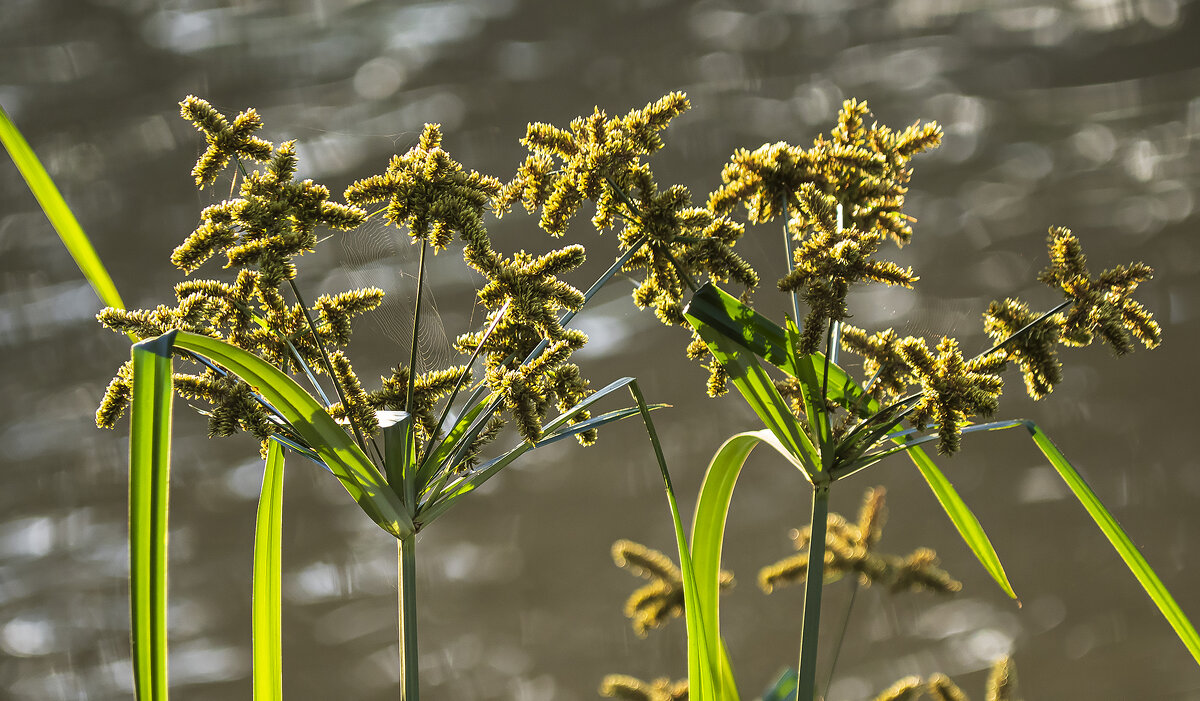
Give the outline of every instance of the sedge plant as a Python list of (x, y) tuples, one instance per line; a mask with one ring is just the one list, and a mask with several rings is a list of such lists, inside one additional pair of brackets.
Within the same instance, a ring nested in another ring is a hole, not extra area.
[[(297, 180), (294, 143), (272, 144), (256, 136), (262, 120), (250, 109), (230, 121), (202, 100), (188, 97), (181, 107), (209, 144), (192, 174), (203, 188), (230, 167), (237, 196), (210, 206), (171, 260), (188, 273), (220, 253), (238, 273), (233, 280), (188, 280), (175, 287), (176, 305), (131, 312), (114, 303), (99, 316), (104, 324), (141, 340), (110, 386), (96, 418), (107, 426), (131, 403), (131, 572), (135, 677), (140, 698), (166, 698), (166, 530), (171, 398), (175, 391), (203, 404), (214, 435), (247, 431), (263, 441), (266, 464), (255, 556), (255, 697), (279, 697), (278, 536), (284, 448), (329, 469), (374, 523), (399, 541), (402, 694), (417, 698), (413, 535), (524, 452), (573, 435), (586, 444), (603, 423), (638, 414), (645, 419), (674, 519), (687, 628), (689, 698), (736, 700), (738, 691), (719, 630), (720, 555), (730, 496), (748, 453), (765, 442), (798, 470), (812, 491), (809, 539), (826, 542), (829, 492), (837, 482), (901, 453), (913, 462), (974, 554), (1006, 593), (1016, 596), (983, 529), (924, 448), (953, 455), (969, 433), (1024, 428), (1108, 538), (1195, 658), (1200, 661), (1200, 638), (1156, 575), (1087, 484), (1040, 428), (1028, 420), (977, 422), (996, 413), (1006, 367), (1018, 367), (1031, 397), (1044, 398), (1062, 378), (1056, 349), (1102, 341), (1118, 354), (1159, 344), (1160, 328), (1131, 295), (1153, 272), (1141, 263), (1090, 273), (1077, 236), (1062, 227), (1050, 230), (1050, 263), (1040, 276), (1063, 300), (1040, 314), (1016, 298), (994, 302), (984, 313), (984, 329), (996, 343), (968, 359), (952, 337), (930, 342), (888, 329), (872, 333), (847, 324), (849, 289), (866, 282), (911, 288), (915, 272), (876, 257), (887, 239), (904, 246), (914, 234), (903, 206), (913, 157), (938, 145), (942, 131), (932, 122), (897, 131), (872, 123), (865, 102), (846, 101), (831, 134), (804, 148), (782, 142), (735, 153), (722, 172), (723, 184), (699, 207), (685, 186), (660, 187), (646, 159), (664, 146), (660, 133), (690, 105), (678, 92), (616, 118), (598, 109), (563, 128), (532, 122), (523, 141), (530, 153), (509, 183), (462, 168), (442, 149), (440, 130), (428, 124), (415, 148), (393, 158), (385, 172), (353, 183), (339, 204), (322, 185)], [(645, 400), (630, 377), (592, 393), (569, 358), (587, 339), (567, 323), (595, 292), (618, 272), (635, 279), (634, 304), (693, 334), (686, 355), (707, 363), (709, 394), (722, 394), (731, 381), (766, 427), (728, 438), (709, 464), (688, 540)], [(346, 354), (353, 319), (378, 307), (382, 292), (370, 288), (320, 296), (309, 306), (297, 282), (294, 258), (317, 245), (317, 226), (345, 231), (377, 215), (407, 231), (421, 253), (409, 356), (371, 392), (362, 386)], [(418, 368), (415, 358), (427, 256), (447, 249), (457, 237), (466, 263), (486, 279), (478, 300), (489, 310), (486, 327), (457, 338), (467, 362), (452, 368)], [(556, 278), (582, 263), (582, 247), (571, 245), (542, 256), (494, 251), (482, 221), (489, 208), (500, 216), (519, 203), (551, 234), (559, 237), (589, 202), (597, 230), (616, 230), (617, 260), (584, 294)], [(779, 324), (749, 304), (760, 275), (732, 249), (746, 229), (733, 215), (741, 207), (749, 225), (773, 225), (787, 254), (788, 272), (776, 283), (792, 311)], [(6, 117), (1, 135), (103, 299), (115, 300), (62, 213), (65, 206)], [(795, 699), (813, 699), (824, 559), (808, 562)], [(591, 403), (625, 386), (638, 405), (591, 417)], [(517, 446), (485, 460), (482, 452), (509, 421), (521, 437)], [(857, 380), (838, 363), (842, 350), (862, 357), (865, 375)], [(716, 286), (731, 283), (743, 288), (739, 299)], [(189, 363), (190, 373), (175, 373), (173, 360)]]
[[(982, 526), (925, 449), (933, 446), (944, 457), (959, 452), (964, 435), (1015, 428), (1029, 435), (1120, 555), (1195, 659), (1200, 663), (1200, 636), (1132, 542), (1065, 456), (1034, 422), (1022, 419), (994, 421), (1006, 368), (1019, 369), (1030, 397), (1044, 399), (1062, 378), (1058, 349), (1102, 342), (1122, 356), (1139, 343), (1150, 349), (1160, 344), (1160, 327), (1131, 294), (1153, 275), (1150, 267), (1138, 262), (1091, 273), (1078, 238), (1066, 227), (1049, 230), (1049, 264), (1038, 277), (1060, 298), (1042, 312), (1015, 298), (994, 301), (983, 313), (983, 327), (995, 344), (969, 357), (950, 336), (932, 342), (890, 329), (870, 331), (850, 325), (849, 290), (864, 283), (910, 288), (919, 280), (914, 271), (878, 256), (886, 241), (903, 247), (913, 238), (912, 219), (902, 210), (915, 156), (938, 146), (943, 133), (936, 123), (916, 123), (900, 131), (871, 122), (866, 102), (845, 101), (832, 131), (805, 148), (781, 142), (735, 153), (721, 173), (722, 185), (699, 207), (682, 184), (660, 189), (647, 163), (628, 160), (619, 136), (622, 120), (598, 111), (563, 128), (534, 122), (522, 142), (531, 154), (498, 196), (502, 204), (521, 202), (551, 235), (560, 235), (586, 201), (594, 205), (593, 225), (600, 231), (616, 229), (620, 251), (647, 242), (626, 264), (627, 272), (642, 273), (632, 300), (667, 324), (691, 330), (687, 356), (709, 363), (708, 393), (719, 396), (731, 382), (766, 427), (730, 437), (711, 459), (697, 504), (690, 541), (678, 536), (688, 627), (688, 675), (692, 700), (739, 698), (719, 628), (720, 554), (731, 495), (747, 455), (765, 442), (801, 473), (813, 496), (807, 532), (813, 543), (826, 542), (829, 495), (837, 482), (895, 456), (911, 459), (972, 552), (1006, 594), (1017, 597)], [(732, 217), (741, 209), (748, 223), (775, 229), (788, 266), (776, 285), (791, 312), (778, 324), (749, 304), (759, 273), (730, 250), (746, 228)], [(824, 558), (807, 561), (795, 699), (814, 699)], [(863, 376), (855, 379), (838, 361), (842, 351), (862, 357)], [(725, 280), (744, 288), (739, 299), (713, 284)], [(686, 99), (674, 92), (664, 98), (686, 107)]]
[[(345, 203), (333, 201), (325, 186), (297, 178), (296, 143), (273, 144), (255, 135), (264, 124), (253, 108), (229, 119), (199, 97), (182, 100), (180, 113), (204, 135), (207, 147), (191, 172), (199, 188), (210, 187), (228, 175), (231, 197), (204, 209), (197, 226), (170, 257), (188, 275), (219, 255), (226, 259), (227, 279), (187, 279), (174, 287), (175, 304), (128, 311), (49, 177), (7, 116), (0, 114), (0, 135), (78, 263), (108, 306), (97, 316), (102, 324), (135, 340), (131, 359), (119, 368), (96, 412), (97, 425), (112, 428), (128, 408), (130, 428), (131, 635), (136, 698), (167, 699), (167, 533), (172, 401), (180, 393), (206, 416), (212, 437), (247, 432), (260, 440), (265, 464), (256, 525), (253, 573), (253, 686), (255, 699), (282, 698), (280, 591), (283, 465), (287, 450), (330, 472), (376, 526), (398, 541), (400, 688), (402, 699), (419, 699), (416, 617), (415, 535), (524, 453), (570, 437), (590, 446), (601, 425), (637, 414), (650, 425), (649, 410), (633, 378), (622, 378), (595, 392), (570, 358), (588, 338), (566, 324), (637, 251), (626, 253), (584, 293), (558, 278), (584, 263), (584, 247), (572, 244), (539, 256), (520, 251), (507, 256), (493, 248), (482, 219), (503, 186), (498, 179), (465, 169), (442, 148), (439, 125), (426, 125), (416, 145), (391, 159), (384, 173), (357, 180), (345, 192)], [(365, 389), (347, 354), (354, 319), (379, 307), (384, 293), (376, 287), (320, 295), (309, 305), (298, 281), (296, 258), (319, 245), (318, 228), (349, 231), (376, 216), (405, 231), (420, 251), (410, 347), (377, 389)], [(476, 299), (487, 311), (484, 327), (458, 336), (455, 343), (465, 362), (445, 368), (417, 367), (427, 257), (449, 249), (458, 239), (464, 262), (484, 279)], [(648, 105), (628, 137), (650, 150), (666, 103)], [(593, 403), (626, 387), (637, 405), (592, 416)], [(486, 447), (504, 437), (510, 424), (520, 441), (491, 456)]]

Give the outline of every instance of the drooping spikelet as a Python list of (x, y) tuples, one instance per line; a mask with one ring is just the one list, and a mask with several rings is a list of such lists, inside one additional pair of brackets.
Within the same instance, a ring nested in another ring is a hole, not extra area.
[[(683, 615), (684, 605), (684, 591), (682, 575), (679, 569), (671, 559), (661, 552), (632, 541), (622, 539), (615, 542), (612, 548), (612, 555), (615, 563), (635, 575), (650, 580), (648, 584), (635, 591), (625, 603), (625, 615), (630, 618), (635, 633), (644, 638), (650, 629), (660, 627), (672, 618)], [(719, 587), (722, 591), (732, 588), (734, 581), (733, 574), (721, 570)]]
[[(940, 568), (933, 550), (921, 548), (904, 558), (875, 551), (886, 518), (885, 491), (881, 486), (866, 491), (857, 523), (852, 524), (836, 513), (828, 515), (824, 557), (825, 575), (829, 580), (855, 574), (863, 585), (878, 584), (889, 587), (893, 592), (928, 590), (946, 594), (958, 592), (962, 585)], [(759, 587), (769, 594), (777, 587), (800, 583), (806, 580), (812, 547), (810, 528), (794, 531), (792, 538), (797, 553), (761, 569), (758, 575)]]
[(632, 701), (685, 701), (688, 697), (688, 683), (686, 679), (671, 682), (668, 678), (661, 678), (648, 682), (626, 675), (607, 675), (603, 680), (598, 690), (601, 696)]

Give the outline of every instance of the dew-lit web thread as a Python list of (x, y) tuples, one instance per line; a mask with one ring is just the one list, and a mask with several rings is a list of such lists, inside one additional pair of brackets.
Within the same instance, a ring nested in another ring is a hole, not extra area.
[[(419, 248), (413, 245), (407, 234), (379, 220), (372, 220), (355, 230), (338, 236), (341, 265), (353, 287), (377, 286), (385, 291), (382, 305), (366, 318), (399, 350), (403, 350), (397, 363), (407, 362), (407, 350), (412, 341), (413, 307), (416, 291)], [(421, 326), (417, 343), (418, 372), (448, 367), (462, 361), (460, 354), (455, 351), (444, 327), (435, 296), (435, 286), (426, 282), (421, 297)]]
[(919, 296), (915, 304), (902, 318), (897, 331), (903, 335), (909, 335), (936, 340), (944, 336), (951, 337), (976, 334), (982, 336), (982, 308), (977, 298), (955, 299), (938, 299)]

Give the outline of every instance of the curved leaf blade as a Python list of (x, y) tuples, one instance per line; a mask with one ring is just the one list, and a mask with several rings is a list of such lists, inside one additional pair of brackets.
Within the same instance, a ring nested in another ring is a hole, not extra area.
[(281, 443), (270, 441), (256, 516), (252, 586), (252, 652), (253, 698), (257, 701), (278, 701), (282, 698), (281, 605), (281, 559), (284, 452)]
[(412, 518), (398, 497), (386, 483), (371, 461), (316, 400), (304, 391), (295, 381), (267, 362), (250, 353), (218, 340), (184, 331), (173, 332), (175, 346), (200, 354), (219, 364), (248, 383), (291, 423), (297, 433), (320, 457), (350, 495), (370, 518), (385, 531), (399, 538), (414, 531)]
[(705, 622), (704, 635), (704, 649), (709, 651), (711, 668), (721, 669), (720, 660), (716, 658), (715, 652), (721, 644), (719, 610), (719, 574), (724, 532), (731, 497), (742, 467), (751, 451), (772, 432), (764, 430), (738, 434), (728, 439), (714, 455), (707, 469), (701, 488), (692, 525), (691, 546), (692, 563), (695, 570), (698, 615)]
[(167, 700), (167, 568), (168, 504), (173, 388), (170, 338), (161, 337), (135, 344), (132, 349), (133, 375), (130, 434), (129, 511), (131, 614), (131, 639), (136, 699)]

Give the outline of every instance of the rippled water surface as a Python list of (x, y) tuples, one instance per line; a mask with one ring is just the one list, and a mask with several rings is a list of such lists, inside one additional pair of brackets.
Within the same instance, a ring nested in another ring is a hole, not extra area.
[[(694, 108), (674, 123), (654, 164), (660, 183), (683, 182), (701, 199), (734, 149), (783, 139), (802, 144), (829, 127), (843, 97), (867, 98), (880, 121), (895, 126), (936, 118), (947, 131), (942, 149), (917, 159), (909, 210), (919, 220), (913, 244), (894, 256), (923, 277), (918, 292), (864, 290), (855, 297), (855, 323), (984, 345), (978, 313), (994, 298), (1015, 294), (1048, 308), (1054, 296), (1036, 284), (1047, 226), (1069, 225), (1081, 236), (1096, 269), (1143, 258), (1158, 274), (1139, 296), (1163, 324), (1164, 346), (1117, 362), (1103, 347), (1067, 353), (1066, 380), (1049, 402), (1035, 405), (1012, 383), (1002, 412), (1039, 421), (1088, 477), (1193, 619), (1199, 618), (1200, 467), (1190, 438), (1196, 382), (1190, 365), (1200, 334), (1200, 215), (1200, 7), (1186, 0), (1080, 0), (1061, 2), (755, 0), (746, 2), (474, 0), (422, 3), (316, 0), (296, 1), (6, 0), (0, 4), (0, 101), (46, 163), (132, 307), (164, 303), (179, 276), (167, 259), (217, 193), (196, 193), (187, 172), (201, 149), (199, 136), (177, 116), (177, 100), (195, 92), (230, 114), (254, 105), (264, 116), (269, 140), (298, 139), (303, 172), (338, 191), (412, 145), (425, 121), (441, 122), (449, 151), (469, 167), (508, 178), (517, 165), (526, 121), (564, 122), (599, 105), (616, 114), (677, 89), (687, 90)], [(0, 162), (0, 589), (0, 699), (127, 699), (131, 687), (127, 636), (124, 437), (94, 428), (92, 411), (128, 345), (93, 322), (97, 303), (6, 157)], [(834, 493), (834, 509), (853, 513), (866, 486), (887, 485), (891, 516), (882, 544), (895, 552), (930, 545), (967, 588), (955, 600), (867, 589), (857, 596), (830, 699), (866, 699), (904, 674), (950, 673), (977, 699), (989, 660), (1013, 650), (1026, 698), (1200, 699), (1200, 670), (1032, 445), (1016, 433), (979, 436), (943, 466), (988, 529), (1024, 605), (1011, 604), (974, 562), (914, 470), (903, 462), (884, 463)], [(683, 677), (682, 623), (639, 640), (619, 613), (636, 580), (610, 565), (609, 544), (622, 536), (670, 549), (671, 525), (644, 431), (627, 424), (605, 430), (595, 449), (559, 444), (532, 455), (420, 536), (422, 683), (430, 699), (591, 699), (604, 673)], [(290, 460), (284, 560), (285, 688), (292, 699), (395, 698), (395, 551), (325, 473)], [(251, 439), (207, 440), (203, 421), (181, 406), (177, 413), (171, 537), (172, 682), (186, 699), (249, 698), (249, 572), (253, 511), (262, 469)], [(634, 311), (620, 282), (578, 319), (594, 340), (581, 362), (595, 383), (637, 374), (651, 400), (672, 403), (659, 422), (685, 510), (721, 437), (757, 424), (737, 399), (704, 399), (702, 370), (682, 361), (683, 336)], [(801, 592), (789, 588), (766, 598), (754, 586), (755, 570), (789, 552), (787, 532), (807, 517), (809, 499), (799, 476), (765, 454), (752, 457), (732, 509), (725, 560), (741, 582), (723, 604), (723, 630), (747, 698), (796, 657)], [(314, 291), (377, 283), (402, 298), (412, 287), (412, 258), (382, 232), (366, 231), (303, 259), (301, 283)], [(449, 339), (481, 318), (471, 307), (475, 282), (448, 253), (433, 265), (438, 316), (447, 336), (431, 335), (424, 351), (435, 362)], [(407, 355), (399, 303), (383, 323), (359, 326), (359, 374), (370, 376)], [(528, 217), (511, 215), (491, 228), (497, 249), (544, 250), (555, 244)], [(772, 280), (780, 268), (775, 230), (751, 230), (739, 248)], [(593, 251), (579, 286), (603, 269), (613, 250), (582, 223), (570, 233)], [(832, 649), (849, 593), (842, 583), (827, 590), (825, 653)], [(784, 305), (766, 290), (759, 303), (776, 314)]]

